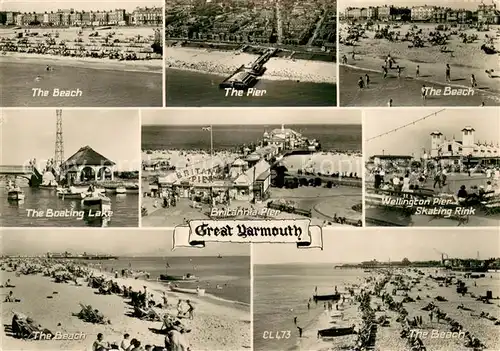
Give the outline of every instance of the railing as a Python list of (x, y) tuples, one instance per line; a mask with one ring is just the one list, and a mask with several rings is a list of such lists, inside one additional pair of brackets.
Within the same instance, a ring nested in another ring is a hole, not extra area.
[(0, 165), (0, 174), (28, 174), (33, 172), (33, 166), (27, 165), (26, 166), (20, 165)]

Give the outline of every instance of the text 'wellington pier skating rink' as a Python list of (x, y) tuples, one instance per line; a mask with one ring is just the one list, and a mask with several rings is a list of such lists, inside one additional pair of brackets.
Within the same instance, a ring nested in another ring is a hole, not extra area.
[(349, 230), (336, 228), (323, 229), (323, 249), (298, 249), (296, 245), (284, 244), (254, 244), (252, 256), (253, 268), (254, 350), (337, 350), (438, 350), (442, 351), (473, 350), (498, 350), (500, 346), (498, 337), (500, 285), (500, 243), (497, 229), (430, 229), (398, 228)]
[(4, 0), (1, 7), (0, 28), (0, 77), (0, 106), (9, 107), (162, 107), (163, 101), (163, 2), (159, 0), (113, 0), (91, 1), (59, 0), (55, 2), (45, 1), (32, 1)]
[(142, 111), (142, 226), (167, 227), (179, 225), (194, 219), (278, 219), (309, 218), (314, 225), (335, 225), (362, 226), (361, 206), (362, 198), (361, 116), (360, 111), (349, 110), (305, 109), (281, 109), (263, 110), (258, 113), (247, 109), (222, 109), (198, 110), (172, 109), (167, 112), (162, 110), (152, 110)]
[(500, 201), (498, 188), (500, 179), (500, 117), (497, 108), (480, 108), (477, 115), (469, 109), (414, 109), (407, 111), (402, 116), (400, 111), (364, 110), (365, 164), (365, 219), (367, 225), (400, 226), (448, 226), (498, 227), (500, 223), (499, 211)]
[(105, 231), (78, 229), (57, 230), (9, 229), (2, 231), (3, 256), (0, 260), (2, 276), (2, 350), (133, 350), (224, 350), (229, 351), (251, 349), (250, 272), (250, 244), (208, 243), (204, 248), (178, 247), (173, 251), (173, 230), (110, 229)]

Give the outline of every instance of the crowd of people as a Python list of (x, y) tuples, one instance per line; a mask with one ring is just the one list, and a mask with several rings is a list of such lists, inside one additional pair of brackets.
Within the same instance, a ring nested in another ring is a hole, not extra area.
[[(139, 337), (132, 337), (129, 333), (125, 333), (121, 342), (107, 342), (104, 333), (99, 332), (92, 346), (92, 351), (105, 351), (115, 349), (125, 351), (189, 351), (189, 346), (185, 335), (191, 331), (187, 326), (185, 321), (195, 319), (195, 306), (192, 300), (178, 299), (176, 307), (170, 302), (167, 292), (163, 291), (160, 298), (148, 290), (147, 286), (144, 286), (142, 291), (134, 290), (131, 286), (119, 285), (117, 280), (119, 272), (115, 272), (115, 280), (109, 275), (100, 275), (96, 269), (78, 264), (72, 261), (42, 258), (28, 260), (12, 259), (2, 262), (2, 269), (14, 272), (18, 275), (26, 275), (41, 274), (59, 283), (75, 284), (77, 286), (85, 285), (95, 290), (96, 294), (121, 296), (132, 309), (129, 316), (145, 320), (162, 323), (158, 333), (164, 334), (164, 345), (155, 345), (141, 341)], [(13, 334), (17, 337), (31, 339), (36, 337), (35, 331), (50, 333), (49, 331), (26, 316), (20, 313), (14, 313), (12, 325)], [(80, 304), (81, 311), (72, 315), (88, 323), (107, 325), (113, 324), (102, 312), (89, 305)], [(20, 302), (11, 290), (6, 296), (4, 302), (9, 303)], [(16, 288), (9, 278), (1, 288)], [(128, 270), (122, 270), (122, 277), (125, 278), (129, 276)], [(176, 312), (171, 312), (175, 307)]]

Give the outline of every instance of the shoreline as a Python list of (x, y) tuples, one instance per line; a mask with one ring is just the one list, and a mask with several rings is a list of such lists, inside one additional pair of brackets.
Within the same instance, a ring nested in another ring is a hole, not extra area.
[[(259, 56), (251, 54), (234, 51), (228, 51), (178, 47), (170, 47), (165, 48), (165, 68), (183, 71), (217, 75), (223, 77), (229, 76), (236, 71), (239, 67), (255, 60)], [(336, 62), (329, 63), (320, 61), (290, 59), (273, 57), (264, 65), (267, 69), (265, 73), (257, 79), (261, 80), (282, 81), (292, 81), (323, 84), (337, 84), (336, 69)]]
[(77, 57), (50, 55), (18, 53), (16, 52), (10, 52), (0, 56), (0, 63), (25, 63), (29, 62), (44, 65), (56, 65), (83, 68), (87, 69), (106, 70), (117, 71), (136, 72), (162, 74), (163, 72), (162, 68), (163, 60), (148, 60), (122, 61), (106, 59), (101, 59), (86, 57), (85, 58)]
[[(467, 89), (471, 86), (450, 82), (451, 83), (441, 82), (431, 79), (433, 76), (428, 77), (424, 75), (420, 77), (414, 77), (406, 76), (401, 78), (408, 80), (419, 81), (432, 84), (437, 85), (444, 87), (448, 86), (454, 88)], [(339, 62), (339, 67), (344, 67), (356, 70), (380, 74), (382, 74), (380, 70), (375, 69), (371, 68), (358, 66), (350, 64), (340, 64)], [(488, 95), (498, 102), (500, 99), (500, 92), (493, 92), (478, 88), (479, 89), (474, 89), (475, 93), (476, 91), (480, 94)], [(390, 77), (390, 75), (387, 76)]]

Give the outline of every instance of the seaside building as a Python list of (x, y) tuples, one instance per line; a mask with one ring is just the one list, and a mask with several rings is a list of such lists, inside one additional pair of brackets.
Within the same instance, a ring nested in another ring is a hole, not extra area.
[(263, 145), (265, 146), (269, 145), (278, 147), (278, 153), (284, 150), (290, 150), (298, 147), (302, 147), (305, 143), (305, 138), (299, 133), (291, 129), (285, 128), (283, 124), (280, 129), (274, 129), (269, 133), (265, 132), (263, 136)]
[(463, 9), (461, 9), (457, 11), (457, 21), (460, 23), (466, 23), (471, 22), (473, 18), (473, 14), (472, 11)]
[(466, 163), (479, 163), (492, 164), (500, 162), (500, 148), (497, 141), (496, 145), (492, 142), (480, 142), (475, 140), (475, 131), (472, 127), (468, 126), (462, 129), (462, 140), (456, 140), (454, 135), (451, 140), (447, 140), (441, 132), (435, 131), (430, 134), (431, 138), (431, 144), (430, 157), (440, 160), (442, 164), (453, 164), (458, 165)]
[(5, 12), (5, 21), (0, 15), (0, 24), (11, 25), (15, 24), (21, 26), (52, 26), (56, 27), (63, 26), (93, 26), (116, 25), (162, 25), (162, 8), (137, 8), (132, 14), (128, 14), (125, 9), (117, 9), (109, 11), (104, 10), (90, 11), (78, 11), (72, 8), (70, 9), (60, 9), (53, 11), (41, 13), (29, 12), (25, 13)]
[(378, 9), (377, 7), (370, 6), (367, 10), (367, 15), (368, 19), (378, 19)]
[(157, 26), (162, 25), (163, 21), (163, 12), (162, 8), (158, 7), (146, 7), (140, 8), (142, 7), (137, 7), (133, 12), (131, 16), (131, 20), (132, 24), (136, 25)]
[(104, 180), (114, 180), (115, 163), (92, 149), (90, 146), (85, 146), (81, 148), (74, 154), (65, 161), (62, 165), (62, 174), (67, 180), (69, 184), (75, 184), (85, 182)]
[(271, 175), (269, 163), (263, 159), (255, 159), (251, 157), (246, 160), (238, 159), (223, 158), (216, 156), (196, 163), (175, 171), (164, 177), (159, 177), (157, 183), (160, 192), (168, 194), (174, 193), (181, 198), (195, 199), (201, 201), (212, 201), (215, 203), (222, 203), (231, 199), (236, 200), (251, 201), (265, 198), (269, 188)]
[(490, 24), (500, 24), (500, 11), (497, 10), (496, 5), (493, 1), (491, 5), (487, 5), (483, 3), (482, 3), (478, 5), (477, 15), (478, 21), (479, 23)]
[(411, 8), (411, 20), (414, 21), (429, 21), (434, 20), (436, 11), (436, 7), (434, 6), (429, 6), (425, 5), (423, 6), (416, 6)]

